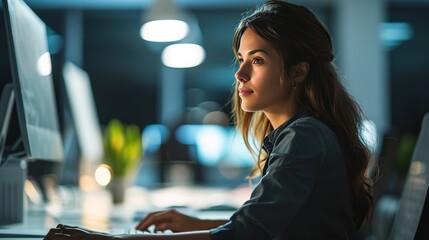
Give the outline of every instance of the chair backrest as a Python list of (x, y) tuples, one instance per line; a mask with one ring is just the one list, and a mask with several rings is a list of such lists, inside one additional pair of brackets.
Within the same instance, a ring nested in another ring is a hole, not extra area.
[(422, 125), (415, 148), (413, 154), (408, 172), (406, 181), (401, 196), (400, 205), (395, 217), (393, 227), (390, 234), (390, 239), (395, 240), (410, 240), (415, 239), (416, 232), (427, 231), (427, 226), (419, 225), (425, 203), (425, 201), (429, 201), (426, 197), (427, 196), (429, 181), (429, 113), (426, 113), (423, 119)]

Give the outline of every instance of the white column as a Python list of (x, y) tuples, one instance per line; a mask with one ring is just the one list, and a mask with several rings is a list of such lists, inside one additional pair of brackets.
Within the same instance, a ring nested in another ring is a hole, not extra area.
[(367, 118), (375, 123), (377, 130), (377, 150), (379, 150), (382, 136), (390, 127), (390, 123), (389, 118), (390, 114), (388, 94), (389, 92), (389, 86), (387, 76), (387, 67), (386, 60), (387, 56), (383, 48), (379, 34), (381, 24), (384, 20), (386, 8), (384, 0), (337, 0), (335, 25), (337, 36), (336, 48), (335, 52), (340, 70), (340, 76), (342, 76), (346, 87), (351, 95), (355, 98), (362, 108)]
[(78, 66), (83, 67), (83, 12), (79, 10), (71, 10), (67, 11), (65, 21), (65, 60), (72, 62)]

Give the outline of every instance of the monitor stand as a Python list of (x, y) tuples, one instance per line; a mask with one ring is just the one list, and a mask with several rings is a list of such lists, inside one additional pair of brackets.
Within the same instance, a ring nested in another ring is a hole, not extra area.
[(4, 85), (0, 99), (0, 167), (4, 162), (2, 161), (7, 159), (3, 159), (3, 155), (5, 148), (6, 139), (8, 130), (13, 107), (13, 105), (15, 98), (14, 94), (13, 85), (11, 83)]

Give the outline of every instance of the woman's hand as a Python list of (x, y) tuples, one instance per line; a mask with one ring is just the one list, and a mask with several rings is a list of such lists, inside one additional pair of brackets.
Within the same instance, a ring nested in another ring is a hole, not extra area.
[(155, 231), (161, 231), (170, 230), (174, 232), (196, 231), (199, 230), (207, 230), (221, 225), (227, 221), (221, 220), (203, 220), (193, 217), (184, 214), (176, 210), (172, 209), (171, 210), (161, 211), (151, 213), (139, 223), (136, 227), (137, 230), (146, 231), (150, 225), (155, 225)]
[(44, 238), (44, 240), (61, 240), (65, 239), (70, 240), (74, 239), (79, 240), (109, 240), (113, 239), (113, 235), (108, 234), (94, 231), (83, 228), (73, 226), (69, 226), (61, 224), (59, 224), (56, 228), (52, 228)]

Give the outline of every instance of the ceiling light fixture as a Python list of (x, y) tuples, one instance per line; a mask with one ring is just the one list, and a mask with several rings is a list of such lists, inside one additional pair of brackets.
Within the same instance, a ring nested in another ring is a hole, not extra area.
[(190, 27), (190, 31), (188, 35), (183, 39), (179, 41), (164, 48), (161, 54), (161, 59), (163, 64), (168, 67), (177, 68), (189, 68), (194, 67), (200, 65), (204, 61), (205, 57), (205, 51), (202, 45), (202, 36), (200, 28), (197, 20), (189, 16), (188, 20)]
[(154, 5), (150, 8), (145, 17), (146, 23), (141, 26), (140, 32), (140, 36), (145, 40), (155, 42), (168, 42), (177, 41), (182, 39), (186, 37), (189, 32), (189, 27), (188, 23), (184, 20), (185, 16), (183, 12), (179, 11), (178, 7), (174, 4), (172, 0), (155, 0)]
[(200, 45), (191, 43), (180, 43), (174, 44), (168, 46), (163, 50), (162, 55), (162, 60), (163, 64), (169, 67), (176, 68), (187, 68), (194, 67), (202, 63), (205, 58), (205, 51)]

